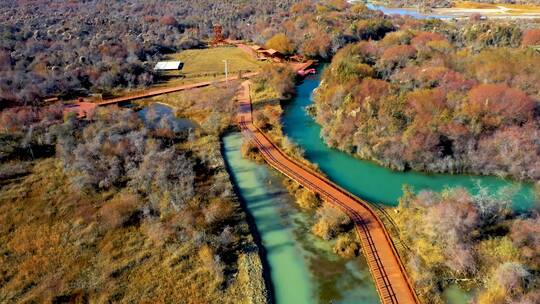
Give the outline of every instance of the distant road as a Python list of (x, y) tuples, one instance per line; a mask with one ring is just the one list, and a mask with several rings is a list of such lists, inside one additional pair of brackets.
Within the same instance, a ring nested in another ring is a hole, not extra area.
[(322, 198), (347, 213), (354, 223), (362, 247), (362, 251), (366, 259), (378, 293), (382, 303), (419, 303), (393, 242), (383, 223), (369, 204), (342, 189), (324, 177), (302, 165), (289, 157), (276, 146), (271, 141), (266, 135), (253, 124), (251, 99), (249, 92), (250, 81), (244, 81), (241, 86), (237, 95), (239, 110), (237, 117), (238, 122), (245, 137), (257, 146), (265, 160), (273, 167), (298, 183), (316, 193)]

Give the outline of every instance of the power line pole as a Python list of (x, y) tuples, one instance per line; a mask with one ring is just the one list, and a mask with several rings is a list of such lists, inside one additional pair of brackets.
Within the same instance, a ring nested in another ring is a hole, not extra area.
[(228, 84), (228, 60), (224, 59), (226, 60), (222, 60), (225, 64), (225, 73), (226, 81)]

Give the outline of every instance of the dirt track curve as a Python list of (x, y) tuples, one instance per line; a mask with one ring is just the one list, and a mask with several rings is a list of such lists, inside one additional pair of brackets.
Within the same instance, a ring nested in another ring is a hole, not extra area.
[(419, 303), (393, 242), (383, 223), (368, 203), (350, 194), (319, 174), (307, 168), (290, 158), (274, 145), (268, 137), (253, 124), (251, 100), (249, 92), (249, 81), (244, 81), (241, 86), (237, 95), (239, 110), (237, 118), (244, 136), (257, 146), (264, 158), (270, 165), (290, 178), (295, 180), (305, 187), (320, 195), (320, 197), (338, 207), (348, 214), (353, 221), (361, 243), (363, 253), (366, 259), (378, 293), (382, 303)]

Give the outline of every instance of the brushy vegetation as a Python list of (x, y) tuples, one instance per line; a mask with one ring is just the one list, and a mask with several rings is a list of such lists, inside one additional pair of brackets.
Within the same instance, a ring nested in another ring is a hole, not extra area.
[(443, 303), (440, 292), (450, 284), (456, 284), (466, 290), (474, 289), (474, 303), (496, 304), (501, 303), (537, 303), (540, 298), (538, 288), (540, 281), (538, 274), (540, 267), (540, 219), (536, 210), (520, 215), (510, 209), (511, 200), (501, 195), (494, 197), (488, 195), (485, 190), (475, 196), (460, 188), (448, 189), (440, 193), (428, 192), (413, 193), (405, 186), (403, 195), (393, 217), (400, 230), (400, 236), (410, 250), (405, 252), (408, 270), (413, 279), (415, 288), (426, 303)]
[(153, 71), (154, 63), (168, 53), (204, 45), (206, 40), (211, 36), (213, 23), (222, 23), (226, 36), (233, 32), (232, 38), (253, 38), (259, 34), (253, 25), (261, 23), (277, 24), (293, 3), (289, 0), (269, 1), (245, 1), (222, 2), (210, 1), (140, 1), (134, 0), (119, 2), (96, 0), (80, 2), (52, 1), (33, 1), (31, 7), (25, 1), (1, 1), (0, 10), (0, 108), (13, 104), (39, 103), (42, 98), (54, 95), (68, 97), (91, 93), (107, 93), (118, 87), (129, 87), (146, 86), (157, 80)]
[(302, 211), (312, 215), (311, 226), (311, 233), (324, 240), (332, 243), (333, 252), (343, 258), (353, 258), (358, 256), (360, 252), (360, 244), (355, 231), (353, 223), (350, 219), (343, 211), (329, 203), (323, 201), (320, 197), (289, 178), (284, 178), (283, 184), (294, 199)]
[(190, 303), (213, 302), (238, 303), (261, 303), (266, 301), (261, 262), (231, 185), (220, 154), (219, 135), (231, 122), (233, 108), (226, 103), (215, 105), (206, 104), (218, 112), (206, 111), (201, 127), (190, 128), (177, 124), (170, 116), (157, 117), (153, 110), (146, 111), (146, 118), (128, 109), (111, 108), (98, 111), (87, 121), (75, 120), (72, 115), (64, 117), (57, 107), (41, 108), (15, 108), (3, 112), (4, 130), (2, 134), (0, 200), (1, 277), (0, 302), (60, 302), (64, 301), (117, 302), (167, 302)]
[(430, 0), (426, 1), (410, 0), (384, 0), (380, 2), (387, 3), (394, 7), (420, 7), (424, 9), (435, 8), (459, 7), (462, 8), (497, 8), (498, 4), (508, 4), (512, 7), (521, 8), (525, 9), (530, 6), (531, 7), (535, 7), (536, 5), (540, 5), (540, 1), (536, 0), (481, 0), (467, 1), (445, 0)]
[[(416, 170), (453, 173), (466, 172), (506, 176), (521, 180), (537, 180), (540, 176), (540, 157), (537, 140), (540, 124), (537, 108), (540, 95), (540, 53), (526, 47), (520, 47), (522, 34), (519, 28), (511, 24), (483, 22), (472, 22), (463, 27), (432, 21), (416, 21), (402, 26), (400, 31), (389, 33), (379, 41), (365, 41), (345, 47), (334, 58), (324, 74), (322, 84), (316, 95), (316, 119), (323, 126), (322, 135), (328, 144), (361, 158), (374, 160), (383, 165), (400, 170), (412, 169)], [(534, 32), (526, 31), (524, 45), (535, 39)]]

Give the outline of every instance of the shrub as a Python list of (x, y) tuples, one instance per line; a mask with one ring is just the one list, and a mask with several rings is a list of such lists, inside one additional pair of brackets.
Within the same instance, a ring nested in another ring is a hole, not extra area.
[(355, 236), (350, 234), (346, 234), (344, 235), (339, 235), (335, 244), (333, 248), (334, 253), (344, 258), (353, 258), (359, 255), (360, 250), (360, 246), (356, 240)]
[(344, 213), (340, 210), (328, 204), (323, 204), (317, 211), (317, 217), (318, 219), (316, 223), (312, 228), (312, 232), (323, 239), (328, 240), (336, 237), (338, 233), (343, 232), (351, 223), (350, 218)]
[(104, 203), (104, 205), (100, 208), (99, 213), (101, 219), (106, 227), (110, 229), (120, 228), (124, 225), (130, 225), (139, 222), (140, 216), (138, 208), (141, 198), (135, 195), (129, 194), (119, 194), (112, 200)]
[(522, 38), (522, 46), (529, 46), (540, 45), (540, 29), (531, 29), (526, 31), (525, 31)]
[(275, 35), (266, 42), (266, 47), (276, 50), (282, 53), (287, 55), (293, 53), (294, 51), (294, 45), (293, 47), (292, 42), (284, 33), (280, 33)]
[(312, 210), (317, 209), (321, 204), (321, 200), (318, 198), (319, 197), (309, 190), (304, 188), (300, 188), (295, 194), (297, 204), (301, 207), (305, 209)]

